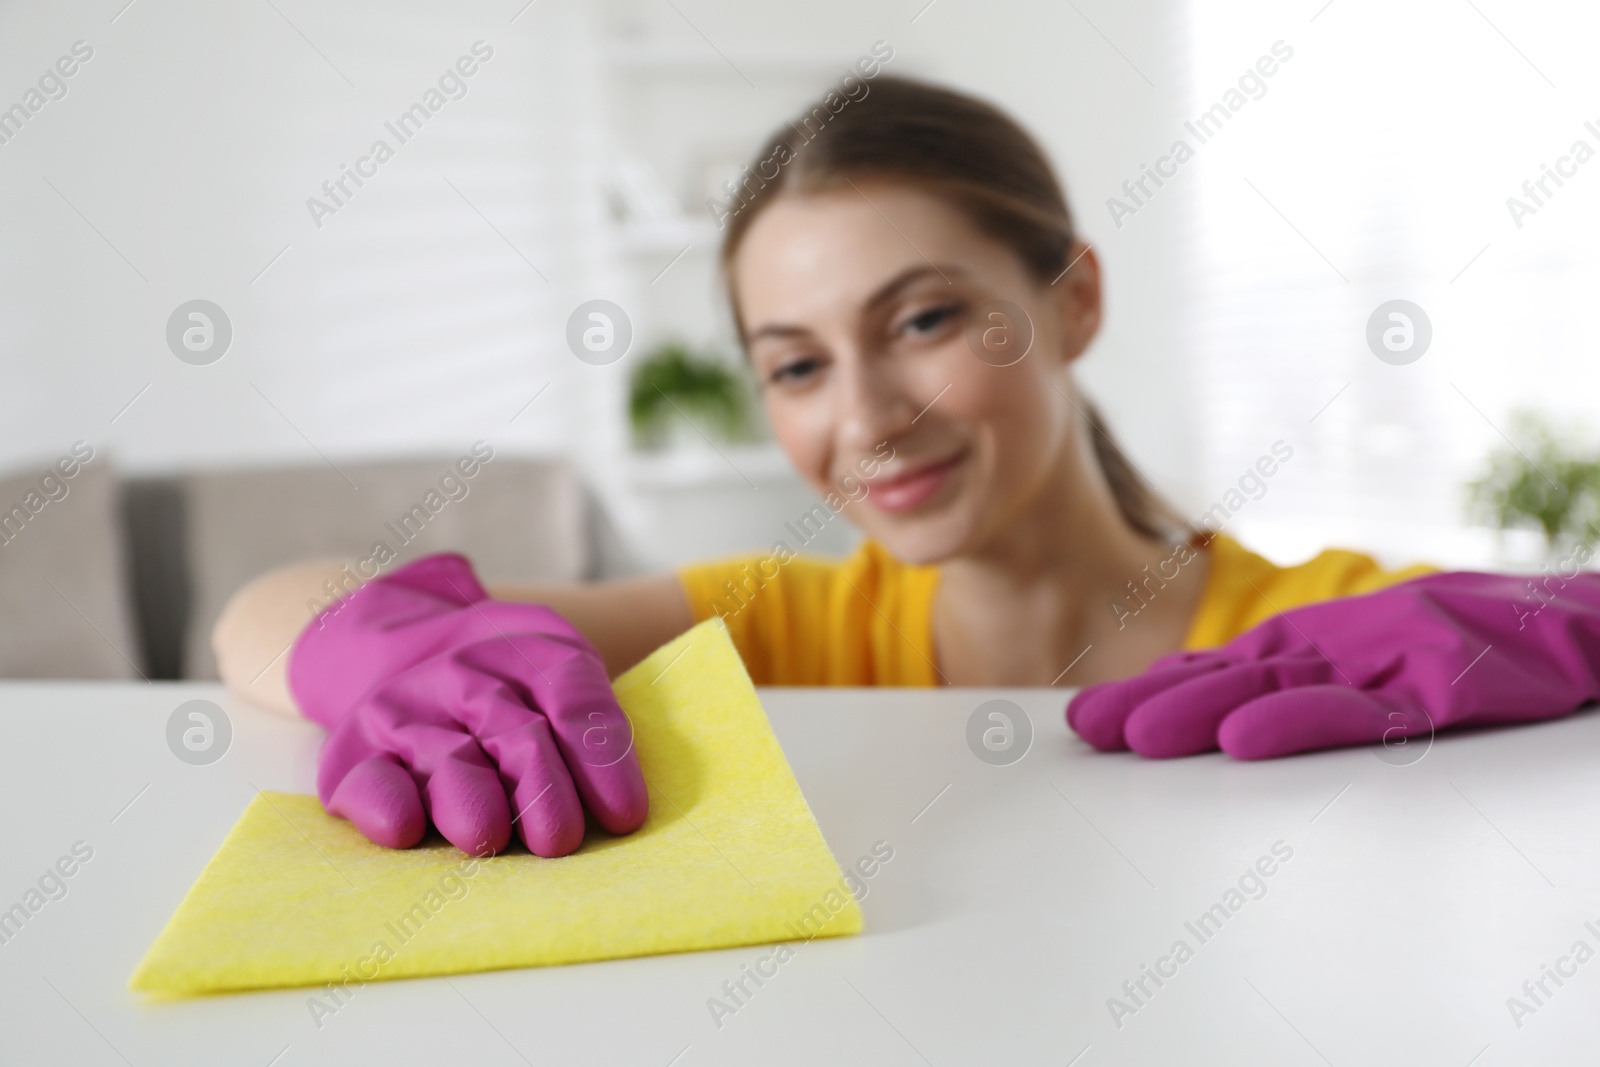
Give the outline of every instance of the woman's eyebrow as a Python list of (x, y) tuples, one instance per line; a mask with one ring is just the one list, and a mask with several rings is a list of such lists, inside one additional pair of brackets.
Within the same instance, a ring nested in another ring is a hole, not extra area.
[(805, 337), (811, 334), (810, 330), (802, 326), (782, 324), (767, 324), (750, 333), (746, 341), (747, 346), (753, 345), (757, 340), (766, 337), (782, 338)]
[(966, 275), (961, 267), (951, 264), (941, 266), (930, 262), (923, 265), (909, 268), (879, 287), (864, 303), (862, 311), (870, 311), (891, 300), (907, 287), (932, 275), (936, 275), (948, 285), (952, 275)]
[[(959, 266), (948, 264), (941, 266), (929, 263), (907, 269), (877, 288), (863, 304), (863, 312), (869, 312), (891, 300), (906, 288), (935, 274), (948, 284), (952, 276), (963, 276), (967, 273)], [(765, 324), (748, 335), (747, 344), (751, 344), (764, 337), (784, 338), (805, 337), (812, 333), (807, 327), (789, 324)]]

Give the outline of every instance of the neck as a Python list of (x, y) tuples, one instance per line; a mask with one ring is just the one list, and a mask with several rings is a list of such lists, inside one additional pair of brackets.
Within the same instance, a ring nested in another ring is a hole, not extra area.
[[(1095, 648), (1061, 685), (1073, 685), (1136, 673), (1152, 658), (1177, 646), (1198, 599), (1198, 584), (1190, 580), (1141, 609), (1138, 627), (1126, 627), (1112, 604), (1141, 605), (1129, 592), (1128, 583), (1141, 584), (1149, 567), (1171, 555), (1171, 546), (1134, 529), (1125, 519), (1087, 441), (1079, 440), (1076, 447), (1062, 447), (1059, 459), (1027, 510), (1007, 520), (978, 550), (941, 564), (936, 626), (942, 659), (965, 679), (950, 678), (953, 684), (1051, 684), (1082, 649)], [(1191, 575), (1203, 581), (1203, 567)], [(1123, 632), (1138, 629), (1130, 639)]]
[(941, 564), (942, 581), (953, 588), (1013, 596), (1048, 586), (1080, 598), (1097, 591), (1113, 598), (1125, 589), (1125, 583), (1140, 576), (1143, 567), (1170, 554), (1170, 545), (1136, 531), (1123, 516), (1114, 494), (1092, 456), (1079, 449), (1062, 448), (1059, 460), (1029, 507), (1022, 514), (1011, 516), (979, 549)]

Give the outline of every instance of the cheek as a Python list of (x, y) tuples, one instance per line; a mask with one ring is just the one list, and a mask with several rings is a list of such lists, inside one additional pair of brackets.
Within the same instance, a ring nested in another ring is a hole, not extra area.
[(831, 454), (831, 422), (826, 406), (816, 398), (795, 399), (770, 396), (763, 402), (768, 422), (778, 443), (800, 475), (816, 488), (826, 482)]
[(967, 425), (979, 445), (987, 471), (997, 485), (1029, 480), (1038, 469), (1051, 464), (1064, 427), (1058, 426), (1061, 400), (1045, 377), (1021, 366), (996, 368), (979, 363), (947, 394), (950, 399), (958, 398), (948, 414)]

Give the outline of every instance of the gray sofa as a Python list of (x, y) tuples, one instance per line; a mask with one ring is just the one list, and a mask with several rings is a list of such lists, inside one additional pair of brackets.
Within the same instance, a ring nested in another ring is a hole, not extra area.
[[(231, 593), (253, 576), (278, 565), (307, 558), (369, 558), (381, 542), (395, 558), (384, 570), (426, 553), (453, 549), (470, 555), (486, 583), (577, 582), (599, 574), (607, 527), (579, 477), (565, 461), (497, 458), (480, 464), (465, 456), (408, 461), (195, 473), (166, 477), (119, 478), (105, 456), (83, 466), (69, 482), (70, 492), (0, 531), (0, 677), (120, 679), (215, 678), (216, 670), (208, 639), (211, 627)], [(0, 478), (0, 510), (24, 499), (40, 478), (25, 468), (16, 477)]]

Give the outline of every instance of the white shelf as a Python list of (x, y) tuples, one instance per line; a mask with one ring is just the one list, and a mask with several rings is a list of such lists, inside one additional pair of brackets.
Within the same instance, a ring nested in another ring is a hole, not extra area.
[(687, 489), (723, 488), (732, 486), (748, 488), (749, 482), (761, 488), (777, 482), (798, 483), (798, 475), (779, 446), (773, 443), (746, 445), (671, 449), (658, 452), (632, 451), (627, 456), (627, 480), (632, 487), (643, 493), (678, 492)]

